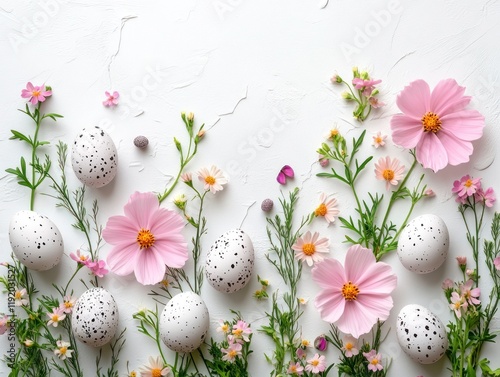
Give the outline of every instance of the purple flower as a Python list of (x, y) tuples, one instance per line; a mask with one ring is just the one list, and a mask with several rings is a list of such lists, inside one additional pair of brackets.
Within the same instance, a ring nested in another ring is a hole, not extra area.
[(282, 185), (285, 185), (286, 183), (287, 177), (289, 178), (293, 178), (294, 176), (294, 172), (292, 168), (288, 165), (286, 165), (282, 167), (277, 177), (277, 181)]

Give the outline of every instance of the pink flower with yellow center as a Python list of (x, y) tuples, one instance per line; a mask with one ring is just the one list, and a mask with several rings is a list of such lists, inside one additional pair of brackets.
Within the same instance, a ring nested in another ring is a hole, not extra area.
[(149, 356), (149, 365), (144, 367), (145, 368), (140, 368), (141, 377), (162, 377), (167, 376), (171, 374), (171, 370), (169, 367), (165, 367), (160, 357), (154, 358)]
[(134, 272), (138, 282), (144, 285), (150, 285), (158, 283), (163, 280), (167, 267), (182, 268), (188, 258), (187, 244), (181, 232), (184, 226), (184, 222), (181, 216), (176, 212), (159, 207), (158, 197), (152, 193), (143, 193), (135, 192), (124, 207), (125, 216), (114, 216), (109, 218), (102, 237), (109, 243), (114, 246), (107, 256), (107, 263), (111, 271), (119, 275), (127, 275)]
[(0, 335), (2, 335), (8, 330), (9, 318), (7, 315), (5, 315), (1, 318), (0, 319)]
[(77, 253), (70, 253), (70, 257), (79, 264), (86, 265), (89, 261), (89, 257), (90, 256), (81, 254), (81, 252), (79, 249), (75, 252)]
[(52, 325), (54, 327), (58, 327), (59, 323), (59, 322), (63, 321), (66, 317), (66, 315), (63, 310), (63, 309), (59, 307), (57, 308), (53, 308), (53, 309), (52, 313), (47, 313), (47, 315), (50, 319), (47, 324), (48, 326)]
[(45, 102), (46, 98), (52, 95), (51, 90), (46, 90), (45, 85), (39, 86), (35, 86), (30, 82), (28, 82), (26, 88), (22, 90), (21, 97), (23, 98), (27, 98), (30, 103), (34, 105), (40, 102)]
[(478, 287), (472, 288), (474, 282), (470, 278), (465, 284), (460, 287), (460, 290), (464, 298), (469, 304), (474, 305), (478, 305), (480, 304), (480, 300), (478, 300), (478, 299), (480, 295), (480, 288)]
[(383, 365), (381, 364), (382, 358), (381, 359), (381, 354), (376, 352), (376, 350), (371, 350), (371, 351), (367, 353), (363, 353), (368, 362), (368, 370), (375, 372), (383, 369)]
[(346, 334), (350, 334), (356, 338), (369, 332), (378, 320), (385, 321), (388, 317), (393, 304), (391, 293), (396, 288), (397, 278), (390, 266), (382, 262), (377, 262), (371, 250), (364, 248), (359, 245), (354, 245), (349, 248), (346, 255), (344, 266), (338, 261), (334, 259), (326, 259), (322, 262), (317, 264), (312, 270), (312, 277), (322, 290), (316, 297), (315, 304), (320, 313), (322, 319), (330, 323), (335, 323), (339, 330)]
[(14, 293), (15, 305), (16, 306), (24, 306), (28, 305), (29, 301), (27, 297), (27, 290), (24, 288), (20, 289), (16, 288)]
[(417, 159), (425, 168), (429, 168), (436, 172), (449, 165), (458, 165), (469, 161), (469, 158), (473, 151), (472, 141), (479, 139), (483, 135), (484, 118), (477, 110), (465, 110), (472, 97), (464, 96), (465, 88), (458, 85), (454, 79), (447, 79), (439, 82), (432, 92), (426, 82), (422, 80), (414, 81), (404, 88), (397, 98), (397, 104), (402, 113), (392, 117), (391, 122), (392, 136), (394, 143), (408, 149), (415, 149)]
[(396, 186), (403, 177), (405, 166), (400, 166), (400, 161), (396, 158), (392, 159), (388, 156), (385, 158), (380, 158), (376, 164), (375, 162), (375, 173), (378, 180), (386, 180), (386, 189), (390, 191), (391, 185)]
[(344, 352), (345, 356), (349, 358), (350, 357), (355, 356), (359, 354), (359, 350), (357, 348), (357, 339), (349, 335), (347, 335), (343, 338), (342, 343), (342, 351)]
[(467, 197), (473, 196), (477, 191), (481, 189), (481, 178), (472, 178), (468, 175), (464, 175), (460, 180), (455, 180), (453, 184), (452, 192), (458, 195), (456, 201), (461, 203), (465, 203)]
[(232, 335), (237, 338), (242, 339), (246, 342), (250, 342), (249, 336), (252, 332), (251, 328), (250, 327), (245, 321), (239, 320), (238, 320), (236, 324), (233, 327), (232, 331)]
[(307, 360), (307, 364), (305, 368), (306, 371), (311, 373), (316, 374), (323, 372), (326, 368), (325, 356), (321, 355), (320, 357), (320, 355), (316, 353), (313, 357), (313, 358)]
[(204, 190), (210, 190), (214, 195), (218, 191), (223, 191), (223, 185), (228, 184), (228, 179), (223, 175), (222, 171), (215, 166), (211, 166), (211, 169), (203, 168), (198, 172), (198, 178), (204, 185)]
[(112, 93), (105, 91), (106, 100), (104, 102), (103, 100), (103, 105), (107, 107), (113, 107), (118, 105), (119, 92), (115, 91)]
[(337, 208), (337, 201), (334, 197), (329, 199), (325, 193), (321, 193), (320, 198), (320, 203), (316, 209), (315, 208), (314, 215), (317, 217), (324, 217), (328, 224), (333, 223), (340, 212)]
[(71, 313), (74, 307), (76, 302), (76, 298), (71, 296), (72, 295), (65, 295), (63, 299), (63, 303), (60, 304), (60, 307), (64, 313), (69, 314)]
[(59, 340), (56, 343), (57, 347), (54, 351), (54, 353), (59, 359), (64, 360), (68, 358), (71, 358), (72, 354), (74, 351), (69, 349), (70, 345), (70, 343), (65, 341)]
[(234, 362), (234, 361), (237, 357), (242, 355), (241, 350), (242, 352), (242, 344), (236, 342), (232, 343), (231, 343), (227, 349), (223, 348), (220, 350), (222, 351), (224, 355), (222, 358), (222, 360), (230, 362)]
[(460, 295), (456, 292), (452, 292), (450, 299), (451, 300), (450, 309), (454, 310), (455, 313), (457, 318), (461, 318), (462, 314), (462, 309), (464, 312), (467, 310), (468, 304), (463, 295)]
[(300, 236), (292, 247), (292, 249), (296, 251), (295, 256), (296, 259), (306, 263), (311, 267), (314, 263), (322, 261), (324, 258), (319, 253), (329, 253), (329, 240), (326, 238), (319, 238), (320, 234), (316, 231), (313, 235), (309, 230), (301, 237)]
[(387, 137), (387, 135), (382, 135), (380, 131), (375, 135), (373, 136), (373, 140), (372, 145), (376, 148), (382, 147), (385, 146), (385, 141)]
[(287, 369), (287, 374), (293, 375), (297, 375), (299, 376), (303, 374), (304, 369), (302, 365), (298, 362), (296, 362), (290, 361), (289, 365)]

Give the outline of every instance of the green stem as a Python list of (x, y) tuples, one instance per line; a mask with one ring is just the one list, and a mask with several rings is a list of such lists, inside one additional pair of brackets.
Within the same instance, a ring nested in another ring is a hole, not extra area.
[(65, 287), (62, 293), (63, 299), (65, 295), (66, 297), (67, 290), (71, 282), (74, 278), (78, 272), (83, 266), (83, 264), (78, 263), (77, 268), (73, 274), (70, 278)]
[(40, 108), (41, 104), (39, 101), (35, 117), (32, 117), (36, 124), (35, 131), (32, 143), (31, 167), (32, 171), (31, 193), (30, 200), (30, 210), (32, 211), (34, 210), (34, 206), (36, 187), (35, 183), (36, 179), (36, 171), (35, 167), (36, 161), (36, 152), (38, 145), (38, 135), (41, 122), (40, 115)]

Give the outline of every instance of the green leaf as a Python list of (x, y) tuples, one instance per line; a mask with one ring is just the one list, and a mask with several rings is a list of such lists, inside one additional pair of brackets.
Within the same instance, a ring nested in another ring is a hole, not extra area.
[(20, 132), (19, 132), (15, 130), (11, 130), (12, 134), (13, 134), (10, 138), (10, 140), (16, 140), (16, 139), (25, 141), (26, 142), (31, 145), (32, 145), (32, 142), (30, 138)]
[(24, 176), (26, 176), (26, 162), (24, 158), (25, 157), (21, 157), (20, 161), (21, 165), (21, 170)]

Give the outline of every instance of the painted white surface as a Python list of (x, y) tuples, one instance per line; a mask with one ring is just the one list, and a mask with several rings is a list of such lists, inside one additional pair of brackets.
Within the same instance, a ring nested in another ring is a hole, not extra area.
[[(435, 198), (420, 204), (413, 214), (436, 213), (446, 221), (451, 235), (450, 257), (443, 267), (428, 275), (415, 275), (402, 268), (395, 253), (384, 259), (397, 271), (399, 282), (394, 295), (395, 305), (388, 321), (392, 329), (381, 351), (392, 359), (390, 376), (448, 376), (446, 359), (430, 366), (415, 365), (400, 349), (395, 338), (395, 317), (403, 306), (413, 303), (425, 305), (445, 322), (451, 317), (439, 286), (446, 277), (458, 277), (454, 256), (469, 254), (460, 217), (450, 191), (453, 180), (467, 173), (483, 177), (484, 184), (500, 191), (496, 153), (499, 143), (496, 127), (500, 111), (499, 98), (500, 80), (497, 67), (500, 60), (498, 19), (500, 3), (493, 1), (354, 1), (334, 0), (292, 1), (194, 0), (165, 2), (40, 0), (34, 1), (3, 0), (0, 4), (0, 45), (2, 61), (0, 104), (3, 125), (0, 130), (1, 170), (0, 243), (4, 260), (10, 249), (7, 233), (10, 216), (29, 205), (28, 193), (3, 171), (17, 165), (19, 155), (28, 153), (18, 142), (8, 140), (11, 129), (29, 130), (29, 119), (15, 109), (25, 106), (19, 94), (27, 81), (51, 84), (55, 93), (46, 109), (65, 115), (61, 121), (43, 126), (42, 135), (48, 140), (70, 143), (81, 128), (100, 124), (114, 140), (119, 152), (119, 172), (113, 183), (101, 190), (89, 190), (89, 197), (99, 199), (102, 222), (119, 213), (133, 191), (162, 191), (177, 168), (177, 157), (172, 136), (185, 137), (179, 113), (192, 110), (208, 130), (190, 170), (213, 164), (225, 170), (231, 181), (223, 192), (207, 202), (208, 233), (204, 239), (205, 252), (216, 238), (227, 230), (241, 226), (253, 239), (256, 250), (256, 273), (270, 280), (273, 289), (284, 288), (264, 256), (269, 246), (265, 231), (265, 216), (259, 202), (268, 197), (277, 201), (280, 189), (286, 192), (295, 185), (303, 188), (297, 214), (305, 214), (314, 209), (320, 191), (337, 196), (343, 216), (353, 211), (350, 195), (339, 183), (314, 177), (319, 170), (316, 149), (335, 122), (346, 135), (357, 135), (361, 128), (351, 117), (352, 108), (340, 98), (340, 89), (331, 85), (329, 78), (336, 72), (348, 78), (352, 65), (371, 71), (374, 77), (383, 79), (381, 99), (388, 104), (363, 124), (369, 135), (378, 131), (389, 133), (389, 118), (396, 113), (395, 96), (406, 84), (420, 77), (434, 86), (441, 78), (455, 78), (474, 97), (471, 105), (486, 117), (485, 136), (474, 144), (475, 152), (469, 164), (447, 168), (437, 174), (426, 172), (426, 182), (437, 194)], [(122, 278), (110, 275), (102, 281), (119, 303), (121, 327), (127, 327), (127, 344), (120, 358), (123, 374), (127, 359), (135, 370), (157, 353), (151, 342), (137, 332), (131, 314), (143, 306), (154, 307), (148, 288), (140, 287), (132, 277)], [(216, 320), (229, 317), (229, 307), (241, 311), (255, 330), (261, 325), (269, 303), (257, 303), (250, 297), (258, 285), (255, 278), (242, 292), (231, 295), (220, 294), (205, 283), (203, 294), (211, 315), (211, 335), (215, 336)], [(65, 237), (67, 255), (85, 242), (68, 224), (70, 217), (49, 198), (39, 197), (35, 209), (55, 221)], [(311, 340), (329, 329), (320, 319), (311, 302), (317, 291), (305, 267), (299, 294), (310, 299), (303, 320), (303, 335)], [(261, 334), (254, 335), (251, 375), (266, 376), (270, 371), (262, 352), (271, 352), (271, 343)], [(329, 227), (317, 220), (312, 228), (331, 238), (331, 256), (343, 260), (347, 246), (342, 242), (345, 232), (337, 223)], [(48, 273), (36, 274), (41, 287), (49, 286), (53, 278), (66, 279), (73, 263), (66, 254), (60, 266)], [(293, 183), (280, 188), (274, 178), (283, 164), (291, 165), (297, 174)], [(101, 106), (104, 90), (118, 90), (121, 95), (119, 107), (110, 110)], [(378, 157), (395, 153), (408, 164), (409, 156), (389, 143), (385, 150), (374, 150), (367, 142), (366, 151)], [(133, 137), (146, 134), (152, 144), (144, 153), (133, 146)], [(88, 376), (93, 375), (95, 352), (82, 346), (82, 356), (88, 366)], [(384, 193), (384, 184), (369, 176), (367, 188)], [(486, 347), (490, 356), (499, 352), (499, 344)], [(8, 347), (5, 336), (0, 342), (2, 353)], [(328, 361), (336, 361), (335, 352), (328, 350)], [(110, 248), (105, 245), (100, 255), (105, 256)], [(55, 160), (55, 147), (47, 150)], [(76, 178), (69, 174), (71, 184), (77, 185)], [(76, 293), (84, 288), (75, 283)]]

